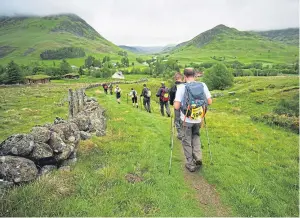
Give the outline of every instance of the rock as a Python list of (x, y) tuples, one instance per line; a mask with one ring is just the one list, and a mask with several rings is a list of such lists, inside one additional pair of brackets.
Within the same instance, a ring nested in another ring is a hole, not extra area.
[(54, 131), (51, 135), (49, 142), (49, 144), (53, 151), (56, 153), (62, 152), (66, 147), (66, 145), (59, 135), (55, 132)]
[(90, 120), (89, 117), (83, 114), (79, 114), (77, 115), (76, 115), (74, 119), (71, 120), (71, 122), (73, 122), (77, 125), (79, 130), (82, 131), (88, 131), (89, 129), (90, 124)]
[(61, 166), (70, 166), (76, 164), (77, 160), (77, 158), (71, 158), (73, 159), (68, 159), (63, 161), (61, 164)]
[(80, 136), (82, 140), (86, 140), (91, 138), (91, 134), (87, 132), (81, 131), (80, 132)]
[(54, 124), (67, 123), (67, 121), (62, 118), (58, 117), (56, 117), (54, 121)]
[(31, 130), (31, 135), (33, 135), (35, 143), (36, 142), (42, 142), (46, 143), (50, 138), (50, 133), (49, 129), (48, 129), (45, 127), (33, 127), (32, 132)]
[[(80, 133), (78, 128), (76, 124), (72, 122), (67, 122), (69, 123), (61, 123), (53, 126), (51, 130), (57, 133), (58, 133), (62, 140), (66, 143), (70, 142), (75, 144), (76, 146), (79, 144), (80, 138)], [(74, 141), (73, 138), (71, 136), (75, 137), (75, 139)], [(69, 139), (73, 140), (72, 141), (67, 140)]]
[(3, 189), (10, 188), (15, 184), (12, 182), (7, 181), (0, 179), (0, 191), (3, 187)]
[(74, 150), (74, 146), (66, 146), (63, 151), (59, 154), (54, 157), (59, 161), (65, 160), (68, 159), (71, 154)]
[(93, 102), (91, 101), (97, 102), (96, 98), (92, 97), (86, 97), (86, 101), (89, 102)]
[(16, 134), (9, 137), (4, 141), (0, 144), (0, 155), (13, 155), (22, 156), (24, 157), (30, 155), (34, 147), (34, 139), (32, 135), (24, 134)]
[(68, 139), (69, 142), (75, 142), (75, 137), (74, 136), (70, 136)]
[(101, 137), (101, 136), (105, 136), (106, 134), (104, 130), (96, 130), (96, 136)]
[(28, 159), (22, 157), (8, 156), (4, 156), (0, 157), (0, 177), (9, 182), (13, 182), (16, 183), (32, 181), (33, 180), (37, 177), (38, 171), (34, 162)]
[(228, 94), (233, 96), (234, 94), (235, 96), (235, 92), (233, 90), (232, 92), (228, 92)]
[(50, 157), (53, 156), (53, 151), (49, 145), (45, 143), (41, 142), (37, 142), (39, 143), (35, 143), (35, 146), (31, 155), (31, 158), (35, 159), (33, 160), (38, 160), (44, 158)]
[(75, 149), (71, 154), (70, 153), (69, 159), (72, 159), (77, 158), (77, 153)]
[(61, 171), (70, 172), (71, 171), (71, 167), (69, 166), (63, 166), (58, 169)]
[(47, 174), (53, 171), (54, 170), (58, 168), (54, 165), (46, 165), (42, 167), (39, 173), (39, 176), (42, 176)]

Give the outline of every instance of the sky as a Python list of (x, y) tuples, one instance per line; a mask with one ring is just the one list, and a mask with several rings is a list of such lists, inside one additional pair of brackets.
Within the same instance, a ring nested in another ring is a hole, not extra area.
[(74, 13), (81, 17), (95, 29), (104, 37), (115, 44), (119, 45), (150, 46), (164, 46), (170, 44), (177, 44), (191, 39), (197, 35), (220, 24), (235, 28), (239, 30), (264, 30), (279, 29), (293, 27), (299, 27), (299, 0), (0, 0), (0, 15), (14, 15), (16, 14), (37, 15), (41, 16), (62, 13)]

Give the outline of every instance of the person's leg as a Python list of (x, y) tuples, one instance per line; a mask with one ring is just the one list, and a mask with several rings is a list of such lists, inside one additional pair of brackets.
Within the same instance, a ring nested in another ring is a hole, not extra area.
[(150, 99), (149, 97), (147, 102), (148, 104), (148, 112), (151, 113), (151, 107), (150, 103)]
[(132, 97), (132, 102), (134, 108), (135, 105), (135, 99), (136, 98)]
[(193, 153), (193, 157), (195, 161), (196, 165), (202, 165), (202, 153), (201, 149), (200, 134), (200, 124), (194, 124), (192, 128), (192, 143)]
[(165, 102), (166, 112), (168, 116), (169, 118), (171, 114), (169, 104), (168, 102)]
[(183, 136), (182, 131), (181, 133), (182, 126), (182, 122), (180, 118), (180, 110), (178, 110), (174, 109), (174, 113), (175, 117), (174, 120), (175, 126), (177, 130), (177, 138), (181, 140)]
[(145, 97), (143, 99), (143, 104), (146, 111), (148, 112), (147, 105), (147, 101)]
[(138, 109), (137, 95), (134, 99), (135, 104)]
[(164, 116), (164, 102), (160, 101), (160, 105), (161, 115)]
[(196, 166), (193, 160), (193, 156), (192, 139), (192, 128), (189, 124), (188, 126), (184, 125), (182, 130), (183, 134), (182, 143), (183, 148), (186, 159), (186, 163), (185, 165), (188, 170), (192, 172), (193, 172), (196, 170)]

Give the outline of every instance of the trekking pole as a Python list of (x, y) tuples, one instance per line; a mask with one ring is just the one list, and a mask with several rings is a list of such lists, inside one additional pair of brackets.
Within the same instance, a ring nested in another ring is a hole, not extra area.
[(170, 142), (171, 140), (171, 150), (169, 164), (169, 176), (171, 172), (172, 162), (172, 155), (173, 151), (174, 137), (174, 129), (173, 127), (175, 126), (172, 126), (173, 124), (173, 116), (171, 116), (171, 137)]
[(210, 142), (208, 134), (208, 130), (205, 117), (204, 116), (204, 121), (206, 132), (207, 139), (208, 141), (208, 145), (210, 157), (210, 162), (212, 166), (213, 164), (212, 159), (212, 155), (210, 147)]

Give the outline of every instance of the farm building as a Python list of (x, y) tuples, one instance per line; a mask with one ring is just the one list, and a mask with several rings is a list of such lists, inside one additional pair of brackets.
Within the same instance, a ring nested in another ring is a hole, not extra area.
[(63, 78), (68, 79), (79, 79), (80, 77), (80, 75), (76, 73), (71, 73), (63, 75)]
[(117, 79), (125, 79), (125, 78), (122, 72), (120, 71), (115, 73), (114, 73), (112, 77), (112, 78)]
[(25, 79), (25, 83), (28, 84), (42, 84), (49, 83), (50, 81), (50, 76), (45, 75), (41, 74), (39, 74), (37, 75), (26, 76)]

